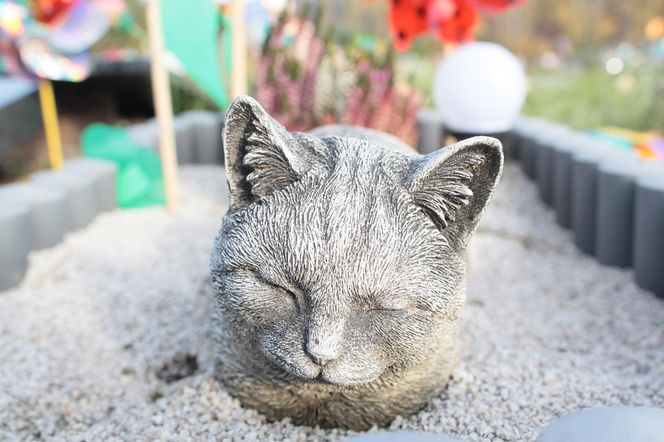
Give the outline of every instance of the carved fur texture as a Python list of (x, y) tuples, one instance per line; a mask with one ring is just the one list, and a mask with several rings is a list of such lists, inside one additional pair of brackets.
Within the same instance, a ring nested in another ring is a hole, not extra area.
[(414, 414), (445, 388), (457, 359), (457, 321), (465, 299), (464, 253), (469, 238), (475, 228), (501, 173), (503, 157), (498, 140), (478, 136), (422, 157), (393, 139), (360, 128), (330, 127), (308, 133), (289, 133), (248, 96), (236, 99), (227, 112), (224, 140), (231, 204), (217, 235), (211, 259), (211, 272), (217, 307), (218, 377), (233, 396), (272, 419), (287, 417), (300, 424), (343, 427), (358, 430), (387, 425), (398, 415)]

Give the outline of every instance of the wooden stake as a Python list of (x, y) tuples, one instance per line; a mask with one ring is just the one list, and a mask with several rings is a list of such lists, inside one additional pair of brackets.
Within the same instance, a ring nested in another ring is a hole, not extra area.
[(164, 188), (167, 208), (171, 211), (177, 210), (177, 156), (173, 123), (173, 115), (172, 104), (168, 73), (165, 66), (163, 33), (161, 20), (159, 0), (147, 0), (147, 22), (150, 50), (152, 89), (154, 106), (159, 128), (159, 144), (164, 183)]
[(63, 165), (63, 156), (56, 102), (51, 81), (47, 79), (42, 79), (39, 83), (39, 96), (45, 132), (50, 165), (52, 169), (60, 169)]
[(230, 90), (232, 98), (247, 94), (247, 35), (245, 11), (245, 0), (232, 0), (230, 7), (229, 5), (232, 36), (232, 70)]

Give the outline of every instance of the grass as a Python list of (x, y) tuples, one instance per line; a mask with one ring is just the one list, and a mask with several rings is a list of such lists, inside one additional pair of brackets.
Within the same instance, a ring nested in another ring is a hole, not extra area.
[(661, 63), (631, 67), (627, 69), (617, 76), (609, 75), (602, 66), (594, 65), (584, 68), (569, 68), (552, 71), (534, 71), (529, 73), (530, 90), (522, 112), (527, 115), (532, 115), (563, 123), (579, 129), (594, 128), (605, 126), (615, 126), (640, 131), (656, 131), (664, 133), (664, 90), (664, 67)]

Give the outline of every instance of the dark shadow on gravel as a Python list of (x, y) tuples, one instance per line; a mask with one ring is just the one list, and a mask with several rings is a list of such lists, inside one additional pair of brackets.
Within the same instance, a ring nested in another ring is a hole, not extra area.
[(199, 367), (197, 356), (189, 353), (177, 353), (172, 359), (168, 361), (157, 370), (156, 375), (159, 380), (168, 384), (172, 383), (193, 375), (198, 371)]

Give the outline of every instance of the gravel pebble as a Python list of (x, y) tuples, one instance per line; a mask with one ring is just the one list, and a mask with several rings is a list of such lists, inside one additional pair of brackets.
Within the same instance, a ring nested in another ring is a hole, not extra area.
[[(69, 235), (59, 246), (32, 254), (26, 279), (18, 288), (0, 294), (0, 440), (205, 440), (332, 441), (348, 436), (352, 432), (293, 426), (287, 419), (272, 423), (253, 410), (243, 408), (212, 379), (213, 346), (210, 331), (211, 302), (208, 290), (208, 261), (211, 244), (227, 203), (223, 169), (210, 166), (181, 167), (181, 210), (173, 215), (158, 207), (101, 214), (88, 228)], [(445, 433), (475, 441), (535, 440), (547, 424), (562, 414), (597, 405), (641, 405), (664, 407), (664, 302), (634, 285), (631, 272), (604, 267), (575, 250), (568, 233), (555, 225), (553, 213), (540, 204), (535, 188), (514, 165), (507, 165), (498, 190), (470, 246), (467, 304), (461, 323), (462, 360), (446, 392), (417, 415), (395, 419), (390, 428)]]

